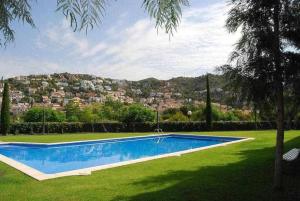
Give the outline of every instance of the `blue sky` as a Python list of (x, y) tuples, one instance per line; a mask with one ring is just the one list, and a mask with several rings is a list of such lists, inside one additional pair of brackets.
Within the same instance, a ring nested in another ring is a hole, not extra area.
[(14, 43), (9, 44), (7, 48), (0, 50), (0, 69), (4, 77), (10, 77), (18, 75), (39, 74), (45, 74), (57, 72), (84, 73), (100, 76), (121, 79), (138, 80), (150, 77), (165, 79), (180, 76), (198, 76), (208, 72), (213, 72), (215, 67), (226, 63), (239, 34), (232, 35), (228, 33), (224, 27), (228, 6), (224, 0), (190, 0), (190, 7), (184, 9), (182, 21), (177, 33), (169, 40), (169, 36), (162, 31), (157, 32), (152, 21), (141, 7), (142, 0), (127, 0), (111, 1), (108, 6), (102, 24), (88, 33), (74, 33), (61, 13), (55, 12), (56, 1), (38, 1), (32, 7), (33, 17), (38, 28), (34, 29), (21, 23), (13, 23), (16, 39)]

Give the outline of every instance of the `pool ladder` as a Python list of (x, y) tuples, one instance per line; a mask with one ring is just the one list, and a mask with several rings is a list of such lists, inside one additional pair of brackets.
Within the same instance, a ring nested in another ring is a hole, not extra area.
[[(156, 132), (159, 134), (163, 135), (164, 133), (162, 129), (158, 128), (153, 131)], [(162, 137), (159, 137), (157, 143), (159, 143), (161, 141)]]

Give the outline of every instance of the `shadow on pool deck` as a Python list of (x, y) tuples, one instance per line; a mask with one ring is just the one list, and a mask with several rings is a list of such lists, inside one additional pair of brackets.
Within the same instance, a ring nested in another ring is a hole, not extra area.
[[(162, 186), (165, 188), (159, 190), (135, 195), (130, 197), (116, 197), (114, 201), (128, 200), (141, 201), (250, 201), (254, 200), (265, 201), (296, 201), (300, 200), (300, 171), (295, 175), (285, 175), (285, 190), (280, 193), (274, 193), (272, 190), (274, 155), (274, 148), (267, 148), (262, 149), (243, 151), (239, 153), (244, 159), (236, 163), (228, 164), (224, 166), (206, 166), (194, 171), (175, 171), (166, 173), (166, 174), (148, 178), (131, 185), (142, 186), (146, 189), (155, 189), (156, 186)], [(295, 147), (300, 147), (300, 137), (297, 137), (285, 143), (285, 151)]]

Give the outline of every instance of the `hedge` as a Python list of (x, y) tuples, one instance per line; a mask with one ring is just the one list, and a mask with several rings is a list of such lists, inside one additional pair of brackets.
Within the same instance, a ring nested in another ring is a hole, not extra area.
[[(105, 122), (101, 123), (45, 123), (45, 133), (76, 133), (87, 132), (85, 133), (94, 132), (153, 132), (156, 127), (156, 123), (149, 122), (145, 123), (133, 123), (127, 124), (115, 122)], [(245, 130), (253, 130), (276, 129), (276, 122), (257, 122), (259, 123), (251, 122), (213, 122), (212, 126), (211, 131), (222, 131)], [(205, 122), (160, 122), (160, 128), (165, 132), (172, 132), (195, 131), (208, 131), (207, 127)], [(11, 125), (10, 129), (10, 133), (15, 134), (39, 134), (43, 133), (43, 123), (16, 123)], [(291, 122), (290, 124), (286, 124), (286, 129), (300, 129), (300, 122)]]

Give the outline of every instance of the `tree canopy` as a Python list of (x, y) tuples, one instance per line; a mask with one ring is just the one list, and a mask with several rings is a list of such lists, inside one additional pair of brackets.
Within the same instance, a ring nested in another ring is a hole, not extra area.
[[(286, 86), (290, 86), (294, 89), (299, 85), (300, 55), (300, 37), (299, 33), (300, 29), (300, 1), (290, 0), (285, 0), (279, 1), (280, 9), (278, 13), (279, 25), (279, 32), (278, 36), (275, 32), (274, 15), (274, 9), (276, 1), (261, 0), (257, 1), (246, 1), (241, 0), (237, 1), (232, 1), (233, 7), (230, 11), (226, 26), (230, 32), (236, 32), (240, 27), (242, 35), (236, 46), (235, 50), (230, 57), (233, 66), (223, 66), (222, 69), (231, 81), (232, 86), (245, 98), (250, 101), (256, 101), (265, 100), (275, 96), (276, 81), (279, 79)], [(275, 65), (275, 61), (277, 56), (274, 52), (276, 41), (276, 36), (279, 37), (279, 57), (281, 61), (278, 69)], [(292, 90), (294, 93), (298, 93), (298, 90)]]
[(153, 122), (155, 117), (154, 111), (139, 104), (133, 104), (129, 106), (124, 108), (122, 112), (121, 121), (126, 123), (141, 122)]
[(43, 120), (43, 115), (45, 115), (45, 121), (48, 122), (63, 122), (65, 119), (65, 114), (62, 112), (54, 110), (50, 108), (44, 108), (44, 109), (40, 107), (36, 107), (30, 109), (25, 113), (23, 118), (25, 122), (42, 122)]
[(223, 66), (222, 69), (233, 87), (246, 99), (255, 103), (258, 105), (263, 102), (268, 102), (275, 103), (277, 107), (277, 139), (276, 148), (275, 177), (274, 188), (282, 188), (282, 160), (284, 132), (284, 90), (288, 87), (295, 93), (297, 93), (295, 86), (299, 85), (300, 74), (300, 42), (299, 38), (300, 20), (300, 0), (251, 0), (247, 1), (243, 0), (231, 0), (232, 8), (230, 10), (226, 25), (230, 32), (235, 32), (241, 29), (241, 36), (231, 57), (232, 65)]

